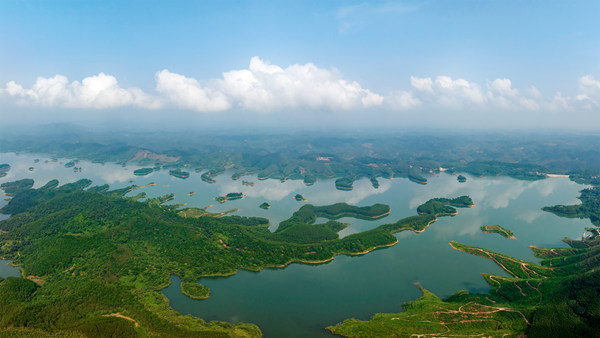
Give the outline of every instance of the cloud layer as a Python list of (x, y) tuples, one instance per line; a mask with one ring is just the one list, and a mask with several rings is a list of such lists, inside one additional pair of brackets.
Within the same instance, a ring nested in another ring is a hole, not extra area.
[(254, 56), (247, 69), (225, 71), (220, 78), (203, 81), (164, 69), (155, 74), (156, 88), (154, 93), (147, 93), (138, 88), (122, 88), (115, 77), (102, 73), (72, 82), (62, 75), (46, 78), (39, 77), (32, 87), (27, 89), (13, 81), (8, 82), (0, 91), (0, 95), (9, 97), (15, 104), (27, 106), (96, 109), (106, 109), (122, 107), (137, 107), (147, 109), (161, 109), (176, 108), (206, 113), (239, 110), (267, 113), (288, 110), (325, 110), (332, 111), (365, 110), (376, 108), (391, 110), (445, 109), (450, 110), (473, 109), (484, 110), (543, 111), (567, 111), (575, 109), (593, 110), (600, 108), (600, 82), (590, 75), (582, 76), (579, 80), (576, 96), (564, 96), (559, 92), (546, 97), (534, 85), (524, 89), (514, 88), (509, 78), (499, 78), (480, 84), (463, 79), (441, 75), (434, 78), (411, 76), (409, 80), (410, 87), (386, 94), (378, 94), (353, 81), (344, 79), (341, 73), (335, 69), (320, 68), (311, 63), (291, 65), (285, 68), (272, 64)]

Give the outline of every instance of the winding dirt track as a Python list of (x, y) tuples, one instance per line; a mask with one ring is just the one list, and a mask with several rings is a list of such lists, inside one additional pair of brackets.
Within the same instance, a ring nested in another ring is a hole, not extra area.
[(128, 320), (134, 323), (134, 326), (137, 327), (139, 326), (139, 323), (137, 321), (130, 317), (123, 315), (119, 313), (114, 313), (105, 315), (103, 316), (107, 317), (116, 317)]

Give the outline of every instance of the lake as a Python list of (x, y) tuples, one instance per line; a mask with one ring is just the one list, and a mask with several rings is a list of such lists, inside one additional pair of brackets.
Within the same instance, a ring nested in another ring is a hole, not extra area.
[[(156, 185), (133, 191), (131, 195), (144, 191), (150, 197), (174, 193), (176, 197), (167, 204), (187, 203), (187, 207), (205, 207), (211, 204), (210, 212), (222, 212), (237, 207), (237, 215), (266, 217), (271, 221), (270, 229), (275, 230), (279, 222), (288, 218), (303, 204), (291, 198), (299, 192), (312, 204), (325, 205), (340, 202), (361, 206), (383, 203), (391, 206), (390, 216), (373, 221), (344, 218), (340, 220), (350, 225), (339, 234), (345, 236), (416, 214), (416, 207), (431, 198), (470, 195), (476, 204), (473, 208), (461, 209), (456, 217), (443, 217), (419, 234), (407, 231), (396, 234), (399, 242), (395, 246), (378, 250), (362, 256), (339, 256), (324, 265), (292, 264), (282, 269), (266, 269), (260, 272), (240, 271), (235, 276), (218, 278), (204, 278), (199, 281), (211, 289), (211, 297), (206, 300), (193, 300), (181, 294), (179, 277), (173, 275), (171, 285), (163, 291), (176, 311), (197, 316), (206, 320), (219, 320), (231, 322), (251, 322), (258, 325), (267, 337), (298, 336), (328, 336), (324, 328), (351, 317), (367, 320), (376, 312), (400, 312), (402, 303), (420, 297), (417, 283), (444, 298), (460, 290), (487, 292), (490, 288), (481, 276), (482, 272), (503, 275), (507, 274), (491, 261), (454, 250), (447, 244), (452, 240), (481, 247), (531, 261), (539, 261), (532, 254), (528, 246), (565, 247), (562, 237), (580, 238), (590, 221), (586, 220), (561, 218), (541, 210), (543, 206), (578, 203), (578, 191), (586, 187), (572, 182), (565, 178), (551, 178), (539, 181), (522, 181), (504, 177), (468, 177), (467, 183), (458, 183), (455, 176), (444, 173), (429, 177), (428, 185), (420, 185), (403, 178), (380, 179), (380, 188), (374, 189), (368, 179), (356, 181), (352, 191), (335, 190), (334, 180), (319, 180), (314, 186), (306, 186), (300, 181), (257, 180), (256, 176), (246, 176), (234, 182), (227, 173), (216, 177), (217, 184), (206, 183), (191, 169), (188, 180), (169, 176), (167, 169), (144, 176), (135, 176), (132, 171), (141, 167), (132, 165), (100, 164), (81, 161), (82, 173), (63, 166), (69, 159), (51, 159), (43, 155), (4, 153), (0, 156), (0, 163), (9, 163), (12, 167), (7, 176), (0, 179), (0, 183), (23, 178), (34, 178), (36, 188), (56, 177), (62, 185), (86, 177), (97, 185), (107, 183), (114, 189), (133, 184), (144, 185), (152, 182)], [(482, 233), (479, 226), (498, 224), (513, 231), (517, 240), (506, 239), (499, 235)], [(241, 191), (246, 198), (218, 204), (213, 197)], [(18, 275), (18, 270), (0, 261), (0, 276)], [(271, 204), (271, 208), (265, 211), (257, 206), (264, 202)], [(242, 180), (255, 182), (256, 186), (244, 186)], [(8, 203), (0, 199), (0, 206)]]

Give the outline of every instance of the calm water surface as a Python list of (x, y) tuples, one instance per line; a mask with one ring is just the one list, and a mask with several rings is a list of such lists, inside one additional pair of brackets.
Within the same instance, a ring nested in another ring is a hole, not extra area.
[[(211, 289), (211, 298), (201, 301), (193, 300), (181, 294), (179, 277), (173, 275), (171, 285), (163, 291), (176, 311), (209, 320), (257, 323), (267, 337), (329, 335), (323, 328), (351, 317), (368, 320), (376, 312), (400, 312), (402, 303), (418, 298), (420, 294), (416, 284), (420, 284), (441, 297), (446, 297), (462, 289), (474, 292), (486, 292), (490, 288), (481, 276), (482, 272), (503, 275), (507, 274), (491, 261), (454, 250), (447, 243), (452, 240), (483, 247), (526, 260), (539, 261), (532, 254), (528, 246), (565, 247), (562, 237), (579, 238), (590, 223), (586, 220), (560, 218), (540, 210), (543, 206), (577, 203), (578, 191), (586, 187), (562, 178), (553, 178), (535, 182), (521, 181), (505, 177), (480, 178), (468, 176), (467, 183), (458, 183), (455, 176), (443, 173), (429, 178), (429, 184), (422, 186), (401, 178), (392, 180), (380, 179), (380, 189), (374, 189), (368, 180), (357, 181), (353, 191), (337, 191), (332, 180), (321, 180), (309, 188), (299, 181), (258, 180), (250, 175), (234, 182), (227, 173), (217, 177), (218, 183), (209, 185), (200, 179), (201, 173), (193, 173), (185, 181), (168, 175), (168, 171), (159, 171), (143, 177), (133, 176), (132, 171), (140, 167), (79, 162), (84, 171), (76, 173), (64, 166), (68, 159), (52, 160), (44, 156), (2, 153), (0, 163), (9, 163), (12, 167), (7, 176), (0, 179), (0, 183), (23, 178), (35, 178), (35, 187), (41, 186), (51, 179), (58, 178), (62, 184), (89, 177), (96, 185), (107, 183), (114, 189), (132, 184), (143, 185), (153, 182), (157, 185), (132, 192), (136, 194), (143, 190), (150, 198), (174, 192), (176, 198), (169, 203), (185, 203), (192, 207), (214, 206), (209, 209), (215, 213), (237, 208), (236, 215), (268, 217), (273, 230), (302, 205), (291, 197), (300, 192), (311, 204), (320, 205), (343, 202), (361, 206), (383, 203), (390, 205), (391, 215), (373, 222), (346, 218), (340, 220), (351, 224), (339, 234), (345, 236), (416, 214), (416, 207), (431, 198), (470, 195), (476, 203), (474, 208), (460, 209), (458, 216), (441, 218), (423, 233), (403, 232), (396, 234), (399, 243), (392, 247), (375, 251), (363, 256), (339, 256), (329, 263), (317, 265), (293, 264), (283, 269), (267, 269), (257, 272), (241, 270), (234, 276), (223, 278), (204, 278), (199, 281)], [(513, 231), (518, 240), (509, 240), (498, 235), (481, 233), (480, 226), (499, 224)], [(247, 198), (220, 204), (212, 199), (230, 192), (243, 192)], [(0, 260), (0, 276), (18, 275), (18, 268), (10, 267)], [(273, 206), (264, 211), (257, 206), (266, 201)], [(241, 180), (254, 181), (256, 186), (243, 186)], [(8, 203), (0, 199), (0, 206)], [(197, 194), (187, 196), (192, 190)]]

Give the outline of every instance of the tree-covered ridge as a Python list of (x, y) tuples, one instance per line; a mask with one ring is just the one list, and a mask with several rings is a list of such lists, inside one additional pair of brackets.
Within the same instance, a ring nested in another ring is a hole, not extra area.
[(420, 214), (435, 214), (454, 215), (458, 212), (452, 207), (470, 207), (475, 206), (471, 198), (467, 196), (462, 196), (457, 198), (452, 199), (444, 198), (437, 198), (431, 199), (417, 208), (417, 212)]
[[(344, 212), (367, 216), (377, 216), (390, 208), (381, 204), (362, 208), (343, 205), (305, 208), (290, 226), (275, 233), (270, 232), (263, 219), (232, 216), (217, 218), (208, 216), (184, 217), (171, 206), (162, 206), (158, 203), (139, 202), (123, 196), (135, 186), (108, 192), (104, 186), (82, 190), (91, 184), (88, 179), (58, 187), (56, 180), (39, 189), (32, 189), (28, 181), (12, 184), (15, 196), (1, 211), (13, 215), (0, 223), (0, 255), (21, 266), (23, 275), (38, 284), (34, 292), (25, 292), (27, 301), (1, 303), (0, 330), (18, 327), (29, 333), (62, 334), (66, 332), (93, 335), (98, 332), (114, 332), (118, 335), (209, 336), (255, 336), (261, 333), (256, 326), (249, 324), (206, 323), (197, 318), (180, 316), (169, 307), (167, 299), (158, 291), (169, 284), (171, 274), (182, 276), (182, 292), (195, 298), (206, 298), (210, 290), (196, 282), (201, 276), (234, 274), (239, 268), (257, 270), (271, 266), (284, 266), (292, 262), (320, 262), (329, 260), (339, 254), (364, 254), (374, 249), (395, 244), (394, 232), (405, 230), (422, 231), (438, 214), (414, 216), (340, 239), (336, 234), (344, 225), (334, 221), (321, 224), (308, 223), (316, 214), (340, 217)], [(34, 284), (19, 278), (24, 289)], [(21, 286), (10, 286), (10, 292), (21, 292)]]
[(600, 226), (600, 187), (594, 187), (582, 190), (581, 194), (578, 198), (582, 203), (578, 205), (571, 205), (567, 206), (563, 205), (558, 205), (550, 207), (544, 207), (542, 210), (550, 212), (562, 217), (577, 218), (589, 218), (592, 223), (597, 226)]
[(235, 180), (253, 173), (262, 179), (271, 178), (282, 180), (294, 179), (303, 180), (308, 186), (320, 178), (349, 178), (353, 181), (362, 178), (381, 178), (407, 177), (418, 183), (427, 183), (427, 174), (435, 174), (442, 167), (454, 172), (466, 172), (479, 176), (506, 175), (526, 180), (546, 178), (545, 173), (564, 174), (579, 182), (600, 183), (600, 139), (597, 135), (555, 134), (527, 136), (495, 133), (447, 134), (410, 133), (397, 135), (365, 136), (329, 135), (324, 137), (315, 135), (206, 135), (199, 133), (131, 133), (126, 143), (122, 141), (122, 134), (98, 133), (88, 130), (78, 130), (70, 126), (67, 130), (56, 128), (39, 130), (30, 134), (6, 130), (0, 133), (0, 152), (23, 151), (48, 153), (56, 156), (104, 162), (133, 162), (156, 168), (173, 168), (189, 166), (198, 172), (206, 171), (201, 178), (207, 182), (214, 182), (214, 177), (228, 169)]
[(461, 291), (443, 301), (425, 290), (422, 298), (405, 305), (406, 312), (395, 314), (377, 314), (369, 322), (350, 319), (328, 329), (337, 334), (349, 337), (383, 336), (486, 336), (497, 337), (526, 335), (530, 337), (600, 337), (600, 241), (598, 229), (591, 229), (594, 235), (582, 240), (565, 240), (572, 248), (551, 249), (531, 247), (536, 257), (543, 258), (540, 264), (536, 264), (484, 249), (454, 242), (449, 243), (455, 249), (492, 260), (508, 273), (511, 277), (482, 274), (493, 289), (487, 294), (471, 294), (465, 291)]

